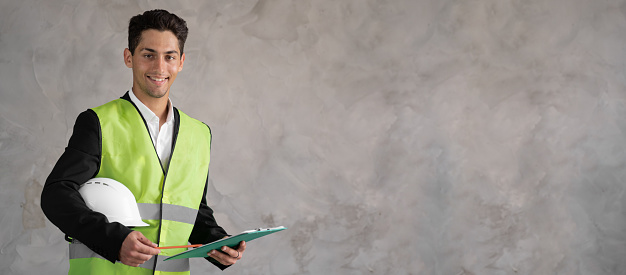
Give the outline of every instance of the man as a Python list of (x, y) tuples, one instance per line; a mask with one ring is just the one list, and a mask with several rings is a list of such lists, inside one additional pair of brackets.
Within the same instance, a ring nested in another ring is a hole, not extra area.
[[(165, 257), (158, 253), (171, 255), (182, 251), (160, 251), (156, 246), (170, 246), (211, 242), (229, 235), (216, 223), (206, 199), (211, 134), (209, 127), (173, 107), (169, 97), (170, 88), (185, 62), (184, 45), (188, 31), (184, 20), (164, 10), (153, 10), (134, 17), (129, 22), (129, 47), (124, 50), (124, 62), (133, 72), (133, 87), (123, 97), (82, 113), (78, 117), (68, 145), (47, 179), (42, 193), (41, 206), (46, 216), (70, 238), (70, 274), (189, 274), (189, 262), (185, 260), (162, 261)], [(131, 229), (117, 222), (109, 223), (105, 215), (90, 210), (78, 192), (79, 186), (94, 177), (112, 178), (126, 185), (133, 192), (138, 203), (142, 219), (151, 226)], [(206, 259), (222, 269), (237, 262), (241, 258), (246, 246), (242, 241), (236, 249), (225, 247), (220, 251), (210, 251)]]

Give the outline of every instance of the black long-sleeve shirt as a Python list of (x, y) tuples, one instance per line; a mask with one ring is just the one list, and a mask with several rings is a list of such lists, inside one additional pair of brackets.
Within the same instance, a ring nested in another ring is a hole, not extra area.
[[(51, 222), (67, 235), (80, 241), (92, 250), (111, 262), (118, 260), (120, 248), (126, 236), (133, 231), (118, 222), (108, 223), (105, 215), (89, 209), (78, 192), (79, 185), (94, 177), (98, 174), (102, 152), (102, 135), (98, 117), (94, 111), (90, 109), (79, 114), (74, 126), (73, 133), (64, 152), (57, 162), (46, 181), (41, 197), (41, 208)], [(208, 181), (208, 174), (207, 181), (192, 232), (189, 238), (189, 242), (195, 244), (205, 244), (222, 238), (228, 235), (224, 229), (218, 225), (213, 215), (213, 210), (207, 205), (206, 196)], [(173, 147), (180, 127), (178, 110), (174, 108), (175, 119)], [(221, 269), (227, 268), (213, 259), (206, 258)], [(131, 101), (128, 93), (121, 98)]]

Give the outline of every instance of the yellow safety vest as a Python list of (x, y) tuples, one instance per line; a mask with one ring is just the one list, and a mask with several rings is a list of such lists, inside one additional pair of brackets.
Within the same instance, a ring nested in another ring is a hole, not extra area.
[[(151, 225), (147, 227), (137, 227), (133, 229), (142, 232), (148, 239), (160, 246), (186, 245), (193, 228), (206, 182), (210, 157), (210, 131), (206, 125), (180, 112), (180, 125), (172, 153), (168, 171), (164, 172), (144, 122), (139, 112), (132, 103), (124, 99), (118, 99), (93, 109), (99, 118), (102, 135), (102, 153), (100, 167), (97, 177), (112, 178), (126, 185), (134, 195), (137, 200), (142, 220)], [(105, 275), (122, 274), (189, 274), (189, 259), (164, 261), (166, 257), (185, 251), (185, 248), (161, 250), (161, 255), (155, 256), (139, 267), (131, 267), (118, 262), (113, 264), (77, 241), (73, 241), (70, 245), (70, 274), (101, 274)]]

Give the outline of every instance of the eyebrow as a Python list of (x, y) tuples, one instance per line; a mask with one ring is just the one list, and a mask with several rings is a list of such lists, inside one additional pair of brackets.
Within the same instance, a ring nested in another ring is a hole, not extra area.
[[(149, 48), (143, 48), (139, 51), (146, 51), (154, 53), (157, 53), (157, 51), (153, 49)], [(173, 50), (165, 52), (165, 54), (177, 54), (181, 55), (176, 50)]]

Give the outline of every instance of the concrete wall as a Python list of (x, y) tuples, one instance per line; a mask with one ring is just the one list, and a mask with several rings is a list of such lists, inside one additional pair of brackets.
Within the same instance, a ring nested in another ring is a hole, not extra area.
[[(68, 269), (68, 251), (61, 232), (45, 219), (39, 207), (39, 196), (45, 179), (65, 147), (78, 113), (121, 96), (131, 85), (131, 73), (122, 60), (129, 17), (148, 9), (165, 8), (186, 19), (190, 28), (185, 65), (172, 89), (171, 99), (177, 107), (210, 125), (214, 133), (209, 200), (219, 221), (231, 234), (261, 226), (287, 225), (287, 231), (249, 243), (245, 259), (223, 274), (626, 274), (626, 204), (624, 198), (626, 175), (626, 1), (540, 0), (394, 0), (324, 0), (156, 1), (2, 0), (0, 8), (0, 274), (64, 274)], [(192, 260), (192, 274), (220, 273), (202, 260)]]

